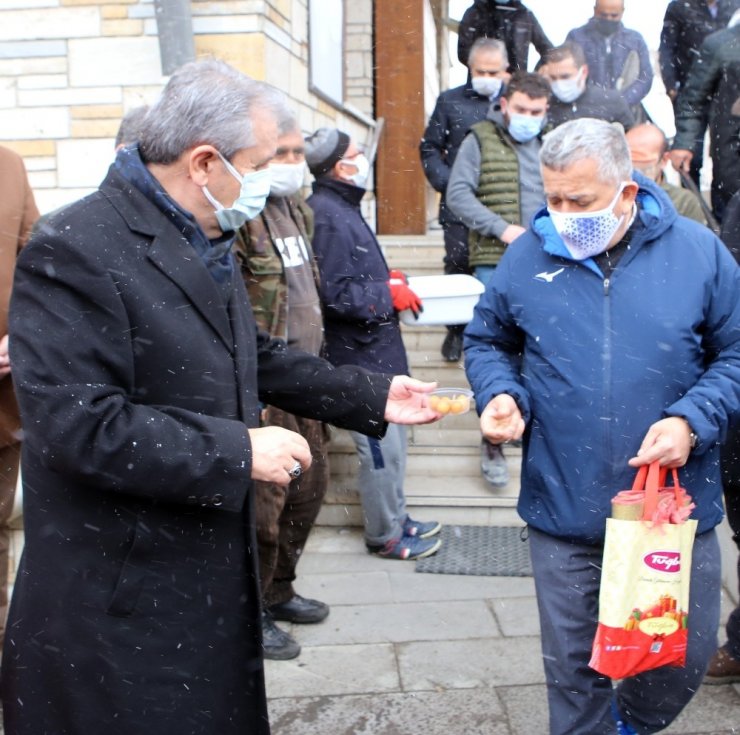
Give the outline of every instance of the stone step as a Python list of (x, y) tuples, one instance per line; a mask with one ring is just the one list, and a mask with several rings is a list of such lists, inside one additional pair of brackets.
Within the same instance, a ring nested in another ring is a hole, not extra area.
[[(407, 468), (404, 488), (408, 507), (422, 517), (433, 517), (444, 523), (466, 523), (473, 524), (515, 522), (515, 509), (520, 483), (521, 449), (509, 446), (505, 451), (510, 477), (507, 487), (492, 488), (480, 474), (479, 444), (480, 438), (476, 419), (472, 424), (473, 428), (459, 429), (426, 428), (426, 432), (420, 432), (421, 427), (412, 427), (407, 458)], [(350, 518), (362, 522), (357, 480), (357, 460), (352, 440), (347, 432), (335, 431), (332, 440), (331, 463), (331, 484), (319, 519), (324, 525), (347, 524)]]
[(381, 236), (379, 240), (389, 266), (403, 270), (408, 275), (428, 275), (439, 274), (443, 272), (443, 261), (444, 251), (443, 240), (441, 234), (437, 236)]
[[(480, 452), (478, 443), (474, 446), (460, 446), (410, 445), (407, 460), (407, 475), (434, 478), (456, 477), (460, 478), (479, 477)], [(332, 475), (336, 477), (353, 475), (357, 469), (357, 460), (351, 438), (348, 443), (337, 444), (332, 441), (332, 462), (331, 467)], [(518, 478), (521, 459), (521, 449), (513, 447), (506, 447), (504, 453), (510, 468), (510, 474)]]
[[(450, 416), (434, 424), (410, 427), (405, 492), (410, 512), (423, 519), (434, 518), (444, 523), (479, 525), (504, 525), (520, 523), (515, 509), (520, 483), (521, 450), (514, 448), (505, 449), (511, 479), (505, 488), (492, 488), (480, 474), (480, 434), (477, 414), (473, 410), (463, 416)], [(357, 461), (353, 442), (347, 432), (333, 429), (331, 448), (331, 485), (318, 520), (322, 525), (362, 525), (362, 514), (357, 485)], [(401, 325), (412, 376), (422, 380), (437, 381), (441, 387), (469, 387), (462, 362), (450, 363), (441, 358), (440, 349), (446, 333), (444, 326), (423, 326)], [(383, 236), (379, 238), (390, 267), (401, 269), (409, 275), (434, 275), (442, 272), (443, 242), (441, 230), (426, 236)]]

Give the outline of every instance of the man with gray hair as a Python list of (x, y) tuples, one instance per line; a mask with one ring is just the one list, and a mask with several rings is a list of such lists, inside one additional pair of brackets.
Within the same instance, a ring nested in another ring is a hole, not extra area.
[[(509, 77), (506, 46), (502, 40), (482, 37), (473, 42), (468, 59), (470, 76), (466, 84), (444, 91), (439, 95), (420, 144), (420, 155), (425, 174), (430, 184), (440, 195), (438, 220), (444, 231), (444, 274), (469, 274), (468, 227), (446, 205), (446, 192), (451, 170), (459, 148), (472, 125), (485, 119), (490, 107), (496, 109)], [(450, 325), (441, 349), (443, 359), (455, 363), (462, 357), (462, 325)]]
[(283, 94), (214, 59), (184, 65), (172, 77), (145, 119), (137, 145), (122, 148), (98, 191), (52, 216), (37, 230), (19, 259), (10, 314), (10, 353), (24, 430), (25, 545), (16, 581), (2, 663), (4, 732), (9, 735), (51, 732), (127, 734), (147, 732), (216, 735), (269, 732), (265, 699), (252, 480), (286, 485), (312, 463), (308, 445), (302, 435), (279, 426), (259, 427), (260, 402), (378, 436), (390, 421), (413, 423), (438, 418), (426, 405), (425, 394), (433, 385), (349, 367), (336, 368), (308, 353), (294, 351), (256, 329), (244, 285), (230, 251), (235, 230), (260, 212), (270, 189), (269, 163), (275, 153), (279, 122), (288, 112)]
[[(475, 392), (482, 433), (495, 443), (524, 437), (519, 514), (527, 525), (538, 602), (552, 734), (654, 733), (670, 725), (697, 690), (716, 645), (720, 595), (720, 560), (715, 528), (722, 518), (719, 448), (730, 417), (740, 406), (740, 273), (726, 247), (705, 227), (678, 215), (660, 186), (633, 171), (624, 133), (604, 121), (587, 118), (566, 122), (545, 137), (540, 156), (546, 205), (536, 214), (529, 229), (505, 252), (465, 334), (466, 373)], [(612, 496), (632, 484), (634, 468), (653, 462), (681, 469), (681, 481), (693, 497), (698, 528), (693, 550), (686, 667), (663, 667), (623, 680), (617, 685), (588, 667), (596, 628), (604, 532)]]
[(123, 116), (114, 143), (116, 150), (120, 148), (138, 141), (147, 114), (149, 109), (149, 105), (141, 105), (130, 110)]

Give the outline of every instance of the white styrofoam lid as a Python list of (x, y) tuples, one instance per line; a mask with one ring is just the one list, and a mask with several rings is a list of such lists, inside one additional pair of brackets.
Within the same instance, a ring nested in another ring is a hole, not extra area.
[(422, 276), (408, 276), (408, 285), (422, 300), (426, 298), (480, 295), (485, 290), (483, 284), (476, 278), (470, 275), (462, 274), (450, 274), (446, 275)]

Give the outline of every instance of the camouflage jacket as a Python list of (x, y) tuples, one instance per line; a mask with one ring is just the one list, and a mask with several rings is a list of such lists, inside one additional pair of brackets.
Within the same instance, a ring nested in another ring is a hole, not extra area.
[(249, 294), (250, 301), (258, 327), (273, 336), (287, 340), (288, 310), (288, 287), (283, 260), (275, 244), (275, 240), (300, 235), (310, 253), (312, 269), (317, 290), (319, 286), (318, 273), (309, 241), (313, 233), (313, 212), (301, 197), (295, 196), (279, 199), (269, 198), (260, 216), (248, 222), (238, 231), (234, 246), (234, 252)]

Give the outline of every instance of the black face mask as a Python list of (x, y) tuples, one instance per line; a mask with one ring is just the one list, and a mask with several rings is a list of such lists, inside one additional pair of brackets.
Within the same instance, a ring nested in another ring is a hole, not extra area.
[(594, 26), (599, 33), (605, 36), (609, 36), (615, 33), (618, 29), (621, 21), (602, 18), (594, 18)]

